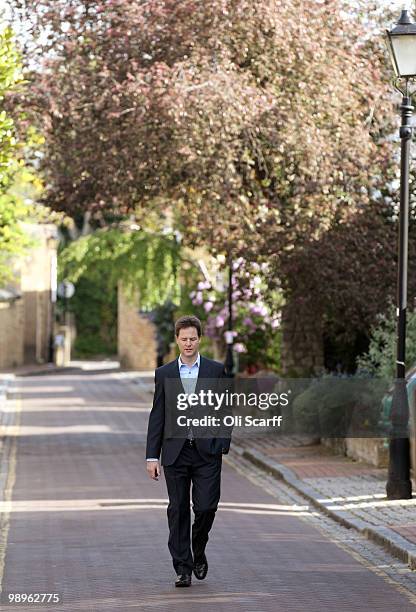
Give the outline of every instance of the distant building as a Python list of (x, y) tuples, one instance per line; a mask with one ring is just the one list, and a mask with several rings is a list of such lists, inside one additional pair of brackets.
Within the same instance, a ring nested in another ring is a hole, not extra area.
[(33, 363), (46, 363), (49, 359), (52, 336), (54, 329), (54, 301), (56, 301), (56, 280), (58, 235), (56, 226), (52, 224), (32, 224), (26, 223), (24, 228), (36, 242), (35, 246), (28, 251), (26, 256), (14, 262), (15, 276), (14, 282), (0, 289), (0, 368), (5, 369)]

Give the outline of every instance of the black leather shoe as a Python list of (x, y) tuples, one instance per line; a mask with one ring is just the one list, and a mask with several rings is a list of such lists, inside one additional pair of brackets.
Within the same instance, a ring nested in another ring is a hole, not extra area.
[(178, 574), (177, 579), (175, 582), (175, 587), (190, 587), (191, 585), (191, 574)]
[(205, 554), (200, 558), (194, 560), (193, 571), (195, 576), (198, 580), (202, 580), (206, 577), (208, 570), (208, 563)]

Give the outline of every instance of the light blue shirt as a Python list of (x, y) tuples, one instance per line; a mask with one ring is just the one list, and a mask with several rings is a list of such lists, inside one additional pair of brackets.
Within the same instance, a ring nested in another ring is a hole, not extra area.
[[(184, 391), (189, 395), (195, 392), (198, 376), (200, 364), (200, 357), (199, 352), (194, 363), (190, 366), (182, 362), (181, 356), (179, 356), (178, 361), (179, 371), (182, 384)], [(192, 428), (191, 426), (187, 436), (190, 440), (194, 438)]]
[[(195, 383), (194, 388), (191, 392), (195, 390), (196, 383), (196, 379), (198, 378), (200, 363), (200, 354), (198, 353), (197, 357), (194, 363), (190, 366), (182, 362), (181, 356), (178, 357), (178, 362), (179, 372), (181, 380), (188, 379), (195, 379)], [(189, 383), (185, 386), (189, 387)]]

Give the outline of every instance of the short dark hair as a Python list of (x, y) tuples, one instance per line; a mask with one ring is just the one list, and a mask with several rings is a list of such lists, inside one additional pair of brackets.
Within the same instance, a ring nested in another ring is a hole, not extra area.
[(175, 323), (175, 334), (177, 338), (181, 329), (192, 327), (195, 327), (200, 338), (202, 334), (202, 325), (200, 320), (196, 316), (190, 315), (186, 315), (179, 318)]

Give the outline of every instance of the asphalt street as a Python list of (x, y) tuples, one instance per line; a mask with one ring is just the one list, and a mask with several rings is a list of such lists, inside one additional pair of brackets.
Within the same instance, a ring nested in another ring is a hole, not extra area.
[[(144, 447), (150, 400), (148, 385), (151, 378), (142, 378), (147, 386), (134, 385), (119, 373), (99, 369), (18, 378), (3, 421), (1, 470), (2, 508), (0, 544), (1, 610), (60, 610), (94, 612), (117, 610), (202, 610), (256, 612), (295, 611), (416, 610), (415, 595), (385, 573), (382, 566), (395, 563), (385, 556), (371, 560), (371, 555), (360, 554), (344, 545), (330, 529), (326, 532), (312, 521), (314, 510), (301, 500), (293, 501), (282, 491), (279, 497), (279, 482), (272, 491), (257, 473), (234, 454), (224, 463), (221, 502), (207, 550), (210, 569), (206, 581), (194, 581), (191, 589), (174, 589), (175, 577), (167, 548), (166, 489), (163, 478), (158, 482), (149, 481), (145, 470)], [(59, 593), (63, 603), (7, 604), (10, 593)], [(397, 573), (406, 571), (398, 564)]]

